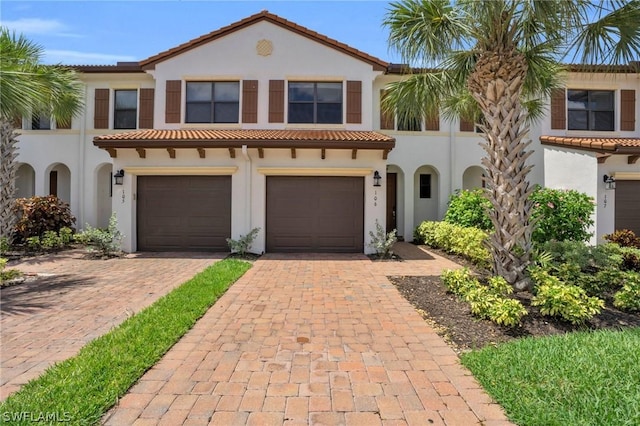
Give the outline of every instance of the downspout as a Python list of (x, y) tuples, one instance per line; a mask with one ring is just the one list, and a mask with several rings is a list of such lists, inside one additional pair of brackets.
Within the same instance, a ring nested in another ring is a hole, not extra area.
[[(86, 134), (86, 107), (83, 107), (80, 123), (79, 148), (78, 182), (78, 198), (82, 200), (79, 203), (79, 217), (77, 223), (80, 227), (86, 222), (85, 217), (87, 199), (86, 201), (85, 181), (94, 182), (93, 178), (88, 180), (84, 178), (87, 149), (85, 140)], [(85, 103), (88, 98), (88, 85), (85, 83), (85, 93), (84, 95)]]
[(448, 200), (450, 195), (453, 194), (454, 188), (455, 166), (456, 165), (455, 158), (456, 152), (455, 148), (456, 138), (455, 130), (456, 132), (456, 127), (452, 119), (450, 122), (450, 174), (449, 193), (446, 199)]
[(246, 162), (245, 167), (246, 190), (245, 195), (245, 206), (246, 204), (245, 213), (245, 224), (247, 227), (245, 232), (249, 232), (252, 228), (251, 220), (252, 202), (252, 162), (251, 158), (248, 153), (247, 145), (242, 145), (242, 154)]

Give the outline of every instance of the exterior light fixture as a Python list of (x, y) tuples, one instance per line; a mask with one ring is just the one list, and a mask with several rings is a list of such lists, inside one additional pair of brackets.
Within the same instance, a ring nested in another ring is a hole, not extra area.
[(379, 187), (381, 186), (380, 182), (381, 180), (381, 176), (377, 170), (374, 173), (373, 180), (374, 178), (374, 187)]
[(610, 190), (614, 190), (616, 187), (616, 181), (614, 177), (612, 176), (604, 175), (603, 177), (603, 181), (605, 184), (605, 189)]
[(122, 169), (118, 171), (113, 175), (115, 185), (123, 185), (124, 171)]

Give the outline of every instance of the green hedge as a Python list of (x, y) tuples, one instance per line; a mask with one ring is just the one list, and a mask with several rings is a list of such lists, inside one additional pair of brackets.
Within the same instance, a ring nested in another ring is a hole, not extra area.
[(414, 233), (414, 241), (425, 244), (435, 248), (441, 249), (449, 253), (459, 255), (468, 259), (478, 266), (484, 268), (490, 268), (491, 255), (486, 246), (488, 236), (487, 232), (477, 228), (465, 227), (445, 222), (425, 221), (417, 227)]

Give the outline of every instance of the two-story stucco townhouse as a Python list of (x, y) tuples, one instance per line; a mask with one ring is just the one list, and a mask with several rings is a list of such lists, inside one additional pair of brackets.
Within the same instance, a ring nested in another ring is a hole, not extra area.
[[(105, 227), (112, 212), (116, 213), (126, 250), (227, 250), (226, 237), (238, 238), (256, 227), (262, 228), (252, 249), (258, 252), (296, 251), (371, 252), (369, 232), (379, 223), (408, 240), (420, 221), (442, 219), (450, 195), (457, 189), (482, 186), (481, 139), (473, 124), (434, 118), (421, 122), (401, 123), (380, 111), (380, 96), (387, 84), (402, 77), (400, 68), (270, 13), (262, 12), (137, 63), (120, 63), (114, 66), (76, 66), (86, 87), (84, 112), (63, 129), (46, 117), (23, 117), (19, 147), (18, 196), (54, 194), (69, 202), (81, 228), (84, 223)], [(531, 130), (534, 168), (530, 180), (550, 187), (578, 189), (597, 199), (595, 239), (620, 227), (640, 231), (640, 132), (638, 128), (640, 75), (631, 65), (616, 72), (569, 72), (566, 89), (553, 94), (548, 116)], [(121, 185), (115, 184), (113, 175), (123, 175)]]

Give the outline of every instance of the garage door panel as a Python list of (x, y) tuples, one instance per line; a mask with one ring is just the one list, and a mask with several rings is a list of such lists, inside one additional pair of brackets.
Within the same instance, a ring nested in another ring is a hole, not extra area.
[(616, 230), (627, 229), (632, 230), (635, 234), (640, 234), (640, 181), (629, 181), (619, 180), (616, 183), (615, 198), (615, 226)]
[(356, 177), (299, 177), (269, 176), (267, 180), (267, 222), (266, 227), (267, 251), (294, 252), (363, 252), (364, 184), (364, 179)]
[(139, 250), (154, 251), (228, 251), (226, 238), (230, 237), (231, 219), (231, 176), (139, 176), (138, 180), (137, 229)]

